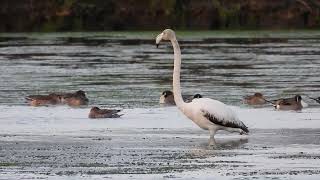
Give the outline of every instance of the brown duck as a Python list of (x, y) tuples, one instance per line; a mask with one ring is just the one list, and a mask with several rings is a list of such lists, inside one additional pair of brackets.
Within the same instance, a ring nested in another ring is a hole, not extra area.
[(62, 103), (67, 104), (70, 106), (76, 106), (87, 105), (89, 100), (88, 99), (86, 96), (85, 92), (81, 90), (80, 90), (73, 93), (69, 93), (61, 94), (62, 99)]
[(301, 110), (303, 107), (301, 101), (302, 101), (302, 97), (299, 95), (297, 95), (291, 98), (287, 98), (279, 99), (274, 101), (274, 107), (279, 110)]
[(253, 95), (249, 95), (244, 97), (243, 102), (250, 105), (261, 105), (266, 103), (267, 102), (264, 97), (261, 93), (256, 93)]
[[(172, 91), (166, 90), (167, 91), (163, 91), (161, 96), (160, 97), (159, 103), (161, 104), (170, 105), (176, 105), (174, 100), (174, 96)], [(186, 95), (188, 96), (183, 96), (184, 101), (188, 103), (189, 102), (190, 102), (194, 99), (198, 98), (202, 98), (202, 95), (198, 94), (196, 94), (192, 96), (188, 95), (190, 96)]]
[(123, 115), (116, 114), (121, 111), (120, 110), (110, 109), (101, 109), (97, 107), (92, 107), (89, 113), (89, 118), (118, 118)]
[(52, 93), (48, 95), (32, 95), (25, 97), (25, 98), (30, 105), (33, 106), (38, 106), (49, 105), (53, 105), (60, 104), (62, 99), (60, 98), (63, 98), (59, 95), (54, 93)]

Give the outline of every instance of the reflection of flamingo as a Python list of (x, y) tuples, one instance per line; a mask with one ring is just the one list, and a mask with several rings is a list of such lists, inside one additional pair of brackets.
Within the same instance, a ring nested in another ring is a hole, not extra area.
[(156, 38), (156, 43), (157, 48), (161, 40), (170, 40), (173, 46), (174, 52), (174, 62), (173, 83), (173, 87), (174, 99), (177, 106), (184, 114), (201, 128), (210, 131), (210, 137), (210, 144), (214, 142), (214, 136), (217, 130), (225, 130), (229, 132), (237, 132), (241, 134), (246, 134), (249, 132), (247, 128), (242, 121), (240, 121), (233, 111), (230, 109), (223, 103), (219, 101), (208, 98), (203, 98), (195, 99), (189, 103), (184, 102), (181, 94), (180, 81), (181, 59), (181, 53), (179, 45), (175, 35), (174, 31), (170, 29), (166, 29), (160, 34)]
[[(237, 139), (217, 139), (216, 143), (214, 140), (215, 146), (216, 144), (215, 148), (222, 149), (234, 149), (238, 148), (243, 145), (249, 142), (250, 141), (246, 138), (241, 138)], [(203, 145), (205, 146), (204, 143)], [(206, 146), (205, 148), (207, 148)]]

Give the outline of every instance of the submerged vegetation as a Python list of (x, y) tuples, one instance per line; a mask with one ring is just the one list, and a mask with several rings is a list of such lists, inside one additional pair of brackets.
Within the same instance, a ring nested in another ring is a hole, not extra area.
[(195, 1), (187, 0), (145, 0), (141, 1), (129, 0), (48, 0), (44, 1), (30, 0), (17, 1), (3, 0), (0, 3), (0, 18), (1, 22), (0, 27), (0, 32), (43, 31), (91, 31), (114, 30), (152, 30), (167, 27), (179, 29), (280, 29), (305, 28), (320, 28), (320, 2), (316, 0), (280, 0), (276, 1), (260, 0), (199, 0)]

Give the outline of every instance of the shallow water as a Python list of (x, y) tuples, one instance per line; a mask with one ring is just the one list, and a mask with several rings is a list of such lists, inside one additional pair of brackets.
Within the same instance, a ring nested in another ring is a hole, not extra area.
[[(158, 50), (154, 45), (154, 37), (159, 32), (87, 33), (66, 33), (0, 34), (0, 178), (13, 179), (47, 178), (60, 179), (101, 179), (108, 178), (125, 179), (198, 178), (241, 179), (317, 179), (320, 173), (319, 155), (320, 143), (319, 133), (320, 123), (320, 105), (308, 99), (305, 95), (319, 96), (320, 83), (320, 32), (179, 32), (178, 36), (182, 51), (182, 87), (184, 94), (200, 93), (207, 97), (215, 98), (229, 105), (249, 128), (250, 132), (248, 136), (219, 132), (217, 136), (218, 148), (207, 147), (208, 132), (203, 131), (180, 113), (176, 107), (159, 107), (158, 102), (161, 92), (171, 88), (172, 74), (172, 47), (167, 43), (163, 43)], [(24, 97), (31, 94), (74, 91), (81, 89), (86, 91), (90, 102), (88, 107), (76, 108), (63, 106), (33, 107), (27, 106)], [(301, 111), (276, 111), (267, 105), (261, 108), (245, 106), (240, 102), (243, 96), (258, 91), (262, 92), (270, 99), (302, 94), (303, 100), (310, 105)], [(121, 108), (124, 115), (118, 119), (87, 119), (89, 108), (94, 105)]]
[[(89, 93), (90, 104), (104, 104), (125, 107), (151, 107), (156, 106), (161, 92), (171, 88), (173, 61), (172, 49), (170, 43), (163, 43), (158, 50), (154, 45), (154, 37), (158, 32), (149, 32), (144, 34), (136, 32), (137, 33), (78, 33), (0, 34), (0, 104), (11, 105), (25, 105), (24, 96), (32, 94), (41, 94), (51, 92), (62, 92), (82, 89)], [(184, 32), (178, 34), (182, 51), (182, 85), (183, 93), (188, 94), (200, 93), (207, 97), (211, 97), (232, 105), (241, 105), (242, 96), (258, 91), (262, 92), (270, 99), (298, 94), (314, 96), (319, 96), (320, 80), (320, 33), (306, 31), (302, 33), (280, 32), (274, 34), (253, 32), (242, 33), (230, 32), (223, 33), (219, 32), (204, 32), (201, 37), (201, 32)]]

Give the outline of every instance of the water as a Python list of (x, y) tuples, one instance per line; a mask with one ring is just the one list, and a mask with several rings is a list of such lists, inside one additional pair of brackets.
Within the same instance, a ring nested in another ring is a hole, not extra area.
[[(0, 40), (0, 104), (7, 105), (25, 105), (24, 96), (32, 94), (45, 94), (51, 92), (60, 92), (73, 91), (81, 89), (87, 92), (90, 100), (90, 104), (111, 105), (129, 108), (138, 107), (156, 107), (161, 92), (172, 88), (173, 51), (170, 43), (163, 43), (158, 50), (154, 44), (154, 38), (158, 32), (137, 33), (127, 33), (92, 33), (2, 34)], [(183, 93), (188, 94), (200, 93), (207, 97), (215, 98), (231, 105), (241, 105), (242, 96), (258, 91), (264, 93), (269, 99), (291, 96), (297, 94), (319, 96), (320, 80), (320, 33), (308, 32), (296, 33), (288, 32), (286, 36), (279, 32), (274, 34), (251, 32), (233, 35), (234, 32), (221, 33), (207, 32), (201, 37), (201, 32), (190, 33), (190, 32), (181, 33), (179, 37), (182, 51), (182, 85)]]
[[(308, 99), (305, 95), (318, 97), (320, 85), (320, 35), (319, 31), (237, 32), (179, 32), (178, 36), (182, 51), (182, 90), (185, 95), (199, 93), (206, 97), (215, 98), (229, 105), (249, 128), (250, 132), (248, 136), (219, 132), (217, 136), (217, 148), (207, 147), (208, 132), (199, 129), (196, 125), (181, 114), (176, 107), (159, 107), (158, 103), (161, 92), (172, 88), (173, 51), (169, 43), (162, 43), (157, 50), (154, 38), (159, 32), (59, 33), (38, 33), (0, 34), (0, 179), (51, 179), (102, 179), (106, 178), (127, 179), (197, 178), (240, 179), (318, 179), (320, 172), (319, 156), (320, 142), (319, 136), (320, 118), (320, 105)], [(74, 108), (65, 106), (29, 107), (23, 98), (28, 95), (75, 91), (80, 89), (86, 91), (90, 102), (88, 107)], [(267, 105), (261, 108), (251, 107), (241, 104), (242, 96), (254, 93), (261, 92), (268, 98), (272, 99), (300, 94), (310, 106), (300, 111), (277, 111)], [(121, 108), (124, 115), (118, 119), (88, 119), (88, 113), (92, 105)]]

